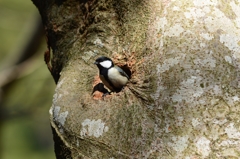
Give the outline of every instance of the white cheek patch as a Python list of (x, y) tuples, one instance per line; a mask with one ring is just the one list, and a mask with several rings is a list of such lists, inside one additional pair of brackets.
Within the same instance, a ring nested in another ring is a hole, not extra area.
[(100, 61), (100, 65), (104, 67), (105, 68), (110, 68), (112, 66), (112, 62), (108, 60), (105, 61), (101, 62)]

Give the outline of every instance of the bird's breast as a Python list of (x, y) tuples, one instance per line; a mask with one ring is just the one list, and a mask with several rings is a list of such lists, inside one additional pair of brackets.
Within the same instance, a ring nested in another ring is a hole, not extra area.
[(100, 78), (103, 83), (106, 87), (112, 91), (114, 91), (114, 90), (107, 80), (105, 78), (103, 75), (100, 75)]
[(127, 77), (121, 75), (117, 69), (115, 68), (110, 68), (108, 71), (108, 77), (111, 82), (111, 83), (115, 86), (113, 87), (120, 88), (124, 86), (125, 86), (128, 81)]

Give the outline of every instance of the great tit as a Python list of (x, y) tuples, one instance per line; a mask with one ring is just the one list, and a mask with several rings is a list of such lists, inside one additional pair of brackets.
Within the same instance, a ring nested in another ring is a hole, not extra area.
[(125, 86), (129, 79), (129, 76), (119, 67), (114, 65), (113, 61), (109, 58), (104, 56), (100, 56), (102, 57), (97, 58), (94, 64), (96, 64), (99, 70), (99, 75), (101, 80), (105, 86), (113, 92), (117, 92), (121, 91), (121, 89)]

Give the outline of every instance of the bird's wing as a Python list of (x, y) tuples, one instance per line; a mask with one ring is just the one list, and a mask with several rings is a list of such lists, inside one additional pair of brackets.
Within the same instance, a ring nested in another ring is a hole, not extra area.
[(129, 76), (119, 67), (115, 65), (115, 67), (119, 72), (120, 74), (128, 78), (129, 80)]

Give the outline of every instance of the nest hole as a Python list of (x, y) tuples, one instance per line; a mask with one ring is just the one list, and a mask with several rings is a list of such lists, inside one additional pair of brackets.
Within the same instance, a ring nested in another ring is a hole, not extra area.
[[(104, 87), (103, 83), (99, 83), (95, 85), (93, 89), (92, 94), (94, 94), (94, 97), (92, 98), (97, 99), (102, 99), (102, 97), (109, 93), (110, 95), (110, 92)], [(126, 65), (122, 65), (124, 66), (117, 66), (119, 67), (129, 76), (129, 80), (131, 79), (132, 73), (130, 70), (130, 68)], [(123, 90), (121, 89), (119, 90), (114, 91), (117, 93)], [(96, 92), (98, 93), (95, 93)]]

